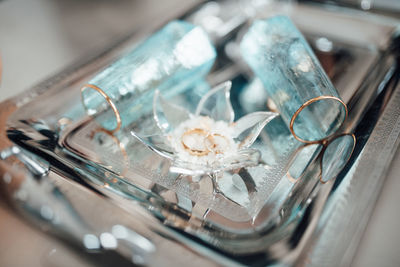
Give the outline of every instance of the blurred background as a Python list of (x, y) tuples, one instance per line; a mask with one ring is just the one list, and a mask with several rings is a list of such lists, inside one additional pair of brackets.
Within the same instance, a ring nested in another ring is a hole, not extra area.
[(0, 101), (15, 95), (68, 66), (88, 56), (97, 54), (117, 41), (143, 27), (144, 21), (150, 17), (158, 17), (174, 10), (183, 10), (192, 5), (195, 1), (174, 0), (164, 1), (149, 0), (145, 1), (125, 0), (68, 0), (0, 0), (0, 53), (4, 67)]
[[(173, 0), (165, 1), (149, 0), (145, 1), (123, 0), (0, 0), (0, 53), (3, 63), (3, 76), (0, 89), (0, 102), (17, 94), (90, 55), (94, 55), (120, 40), (126, 35), (146, 26), (146, 20), (159, 17), (171, 11), (183, 11), (198, 1), (191, 0)], [(367, 228), (354, 261), (354, 266), (400, 266), (400, 238), (398, 204), (400, 200), (400, 153), (397, 152), (383, 189)], [(57, 259), (64, 258), (67, 266), (80, 266), (79, 258), (62, 245), (48, 239), (41, 233), (31, 228), (6, 210), (3, 204), (0, 208), (0, 266), (60, 266)], [(391, 11), (391, 15), (398, 16), (400, 9), (400, 0), (369, 0), (357, 1), (348, 0), (343, 2), (347, 2), (366, 10), (376, 7)], [(55, 257), (53, 263), (44, 262), (43, 257)]]

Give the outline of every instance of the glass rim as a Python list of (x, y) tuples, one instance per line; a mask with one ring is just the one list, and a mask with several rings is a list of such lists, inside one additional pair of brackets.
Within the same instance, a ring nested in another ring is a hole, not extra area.
[(340, 123), (337, 128), (341, 128), (339, 127), (346, 121), (348, 114), (348, 109), (346, 104), (339, 98), (335, 96), (325, 95), (321, 96), (320, 96), (312, 98), (307, 101), (300, 106), (293, 115), (291, 119), (289, 128), (291, 132), (295, 139), (303, 143), (312, 144), (316, 143), (320, 143), (320, 142), (328, 139), (334, 135), (335, 135), (336, 130), (330, 134), (329, 134), (321, 139), (315, 140), (308, 140), (301, 138), (295, 133), (294, 128), (295, 121), (299, 114), (306, 108), (312, 104), (319, 101), (324, 100), (334, 100), (340, 103), (343, 107), (345, 111), (345, 115)]
[(336, 135), (327, 142), (324, 146), (325, 146), (323, 152), (322, 150), (322, 155), (320, 161), (321, 174), (319, 179), (322, 184), (325, 184), (332, 180), (332, 178), (328, 179), (325, 181), (322, 176), (323, 170), (323, 161), (325, 154), (326, 149), (330, 146), (329, 145), (341, 138), (346, 137), (351, 137), (353, 141), (353, 145), (351, 151), (348, 155), (342, 168), (338, 174), (340, 173), (349, 161), (355, 149), (356, 143), (357, 142), (354, 133), (342, 133), (337, 135)]

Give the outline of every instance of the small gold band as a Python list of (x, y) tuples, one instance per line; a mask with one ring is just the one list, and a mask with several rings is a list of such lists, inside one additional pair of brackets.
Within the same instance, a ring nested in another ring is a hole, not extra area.
[(290, 123), (290, 130), (292, 134), (295, 138), (296, 139), (301, 142), (310, 144), (319, 143), (323, 140), (325, 140), (331, 137), (334, 133), (330, 134), (332, 135), (327, 136), (321, 140), (309, 141), (302, 139), (296, 135), (293, 128), (295, 120), (302, 110), (311, 104), (318, 101), (328, 99), (335, 100), (342, 104), (345, 109), (345, 116), (342, 122), (343, 123), (346, 119), (348, 115), (348, 110), (347, 106), (342, 100), (337, 97), (333, 96), (318, 96), (307, 101), (303, 104), (302, 104), (300, 108), (296, 110), (296, 111), (292, 117)]
[(206, 144), (208, 143), (206, 141), (205, 144), (208, 150), (212, 151), (217, 154), (222, 154), (223, 152), (214, 148), (216, 148), (216, 144), (214, 138), (216, 136), (218, 136), (226, 140), (226, 141), (229, 146), (229, 142), (228, 139), (224, 136), (220, 134), (216, 133), (215, 133), (207, 136), (206, 139), (209, 140), (212, 145), (212, 147), (210, 147)]
[[(184, 133), (181, 138), (181, 142), (185, 150), (186, 150), (192, 155), (199, 156), (203, 156), (209, 154), (210, 152), (214, 152), (216, 154), (222, 154), (223, 152), (214, 148), (216, 148), (216, 144), (214, 138), (216, 136), (220, 137), (226, 140), (228, 144), (230, 144), (229, 143), (228, 139), (224, 136), (220, 134), (216, 133), (212, 134), (202, 129), (198, 128), (194, 128), (194, 129), (189, 130)], [(198, 134), (204, 137), (203, 141), (205, 148), (205, 150), (196, 150), (191, 148), (186, 144), (185, 143), (183, 139), (186, 136), (190, 135), (193, 134)], [(207, 139), (210, 142), (211, 146), (207, 143)]]
[(181, 142), (185, 150), (187, 150), (191, 155), (200, 156), (206, 155), (210, 152), (208, 149), (204, 150), (196, 150), (189, 147), (183, 140), (184, 136), (190, 135), (193, 134), (198, 134), (204, 136), (206, 139), (209, 135), (209, 133), (208, 133), (202, 129), (196, 128), (195, 129), (189, 130), (184, 133), (181, 138)]
[(93, 89), (99, 93), (106, 101), (110, 106), (112, 110), (114, 113), (117, 123), (117, 125), (115, 129), (109, 130), (107, 128), (107, 132), (108, 131), (111, 133), (117, 132), (121, 128), (122, 124), (122, 122), (120, 114), (116, 106), (109, 96), (101, 89), (99, 87), (92, 84), (85, 84), (81, 89), (82, 101), (84, 106), (87, 111), (88, 109), (88, 108), (85, 104), (84, 98), (83, 94), (84, 90), (89, 89), (87, 88)]

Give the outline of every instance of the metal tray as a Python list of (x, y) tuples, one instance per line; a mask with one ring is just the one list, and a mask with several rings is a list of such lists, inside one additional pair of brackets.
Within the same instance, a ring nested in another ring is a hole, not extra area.
[[(149, 115), (142, 116), (117, 134), (111, 135), (101, 130), (96, 122), (86, 115), (80, 101), (80, 88), (95, 74), (160, 26), (154, 25), (141, 34), (137, 34), (101, 55), (52, 79), (34, 89), (38, 96), (19, 99), (19, 108), (8, 120), (8, 136), (15, 144), (31, 153), (28, 157), (50, 165), (50, 171), (41, 183), (56, 188), (61, 188), (62, 197), (55, 198), (50, 210), (58, 213), (62, 224), (47, 220), (48, 224), (64, 237), (89, 250), (110, 249), (101, 237), (110, 231), (114, 239), (118, 239), (117, 254), (139, 263), (154, 265), (161, 262), (173, 264), (196, 260), (193, 265), (210, 264), (263, 266), (278, 263), (307, 263), (317, 265), (330, 259), (335, 266), (334, 255), (344, 255), (349, 233), (363, 231), (356, 226), (363, 216), (356, 217), (355, 209), (367, 210), (368, 205), (377, 195), (376, 187), (367, 190), (357, 183), (356, 177), (372, 168), (375, 172), (367, 179), (378, 187), (397, 145), (400, 93), (397, 83), (399, 46), (396, 29), (398, 21), (388, 18), (350, 9), (325, 6), (262, 1), (248, 2), (219, 1), (203, 3), (186, 12), (181, 18), (203, 26), (208, 30), (219, 52), (217, 63), (206, 80), (212, 85), (229, 79), (233, 81), (232, 100), (236, 114), (243, 114), (252, 110), (241, 101), (253, 76), (238, 56), (237, 43), (253, 19), (280, 14), (289, 15), (307, 38), (349, 109), (349, 116), (341, 131), (354, 133), (358, 141), (353, 155), (346, 167), (334, 181), (323, 184), (319, 182), (321, 146), (304, 146), (292, 137), (279, 118), (264, 130), (258, 144), (269, 167), (254, 168), (245, 173), (245, 192), (238, 191), (231, 181), (221, 183), (222, 192), (215, 192), (211, 180), (194, 181), (183, 176), (169, 173), (167, 163), (130, 136), (129, 131), (146, 127)], [(289, 170), (299, 151), (306, 151), (301, 178), (293, 182)], [(332, 237), (345, 222), (348, 226), (341, 239)], [(118, 229), (130, 229), (130, 237), (118, 237)], [(40, 202), (26, 202), (31, 211), (42, 207)], [(372, 153), (382, 155), (375, 168), (371, 162)], [(30, 186), (27, 190), (34, 195), (48, 191)], [(101, 246), (90, 247), (90, 240), (99, 240)], [(218, 27), (210, 27), (210, 21), (219, 21)], [(178, 259), (170, 255), (181, 255), (185, 250), (188, 254)], [(338, 204), (350, 203), (340, 211)], [(47, 219), (39, 212), (38, 219), (42, 221)], [(353, 234), (353, 243), (357, 243), (357, 235)], [(82, 185), (95, 194), (82, 190)], [(323, 254), (330, 249), (329, 257)]]

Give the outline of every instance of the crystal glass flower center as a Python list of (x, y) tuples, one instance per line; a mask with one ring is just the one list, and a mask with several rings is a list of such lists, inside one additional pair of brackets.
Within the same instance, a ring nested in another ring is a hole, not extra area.
[(238, 150), (238, 146), (233, 137), (233, 130), (229, 123), (222, 121), (217, 121), (205, 116), (192, 116), (191, 118), (179, 124), (168, 136), (170, 142), (178, 157), (182, 160), (194, 163), (203, 164), (211, 164), (225, 157), (234, 155)]

